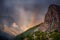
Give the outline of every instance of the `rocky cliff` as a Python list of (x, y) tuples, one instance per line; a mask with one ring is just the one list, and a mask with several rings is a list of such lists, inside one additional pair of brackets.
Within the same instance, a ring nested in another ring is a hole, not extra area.
[(60, 28), (60, 6), (52, 4), (52, 5), (49, 6), (47, 14), (45, 16), (45, 20), (44, 20), (48, 25), (49, 23), (49, 29), (52, 30), (50, 29), (55, 29), (59, 30)]

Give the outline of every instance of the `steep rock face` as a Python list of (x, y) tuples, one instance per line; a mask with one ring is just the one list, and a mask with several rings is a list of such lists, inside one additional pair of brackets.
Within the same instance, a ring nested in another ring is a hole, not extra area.
[(48, 9), (48, 11), (45, 17), (45, 22), (49, 24), (49, 28), (50, 30), (53, 29), (60, 29), (60, 6), (56, 5), (52, 4), (54, 5), (50, 5)]
[(39, 27), (36, 28), (42, 31), (49, 31), (58, 30), (59, 32), (60, 26), (60, 6), (53, 4), (51, 5), (50, 5), (47, 12), (45, 16), (44, 23), (40, 24)]

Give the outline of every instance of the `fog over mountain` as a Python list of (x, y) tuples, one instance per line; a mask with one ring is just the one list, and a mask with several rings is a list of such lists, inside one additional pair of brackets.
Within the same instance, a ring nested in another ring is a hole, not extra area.
[[(0, 16), (7, 16), (7, 17), (10, 17), (15, 20), (14, 21), (12, 20), (9, 21), (9, 22), (6, 22), (9, 23), (10, 21), (13, 21), (13, 22), (11, 22), (11, 27), (7, 27), (7, 30), (9, 28), (9, 32), (12, 32), (10, 31), (11, 29), (14, 30), (14, 34), (18, 30), (18, 32), (16, 34), (18, 33), (18, 34), (30, 28), (30, 27), (34, 26), (34, 25), (39, 24), (39, 23), (44, 22), (44, 18), (50, 4), (51, 5), (52, 4), (60, 5), (60, 0), (0, 0)], [(10, 24), (6, 24), (6, 25), (10, 25)], [(5, 18), (6, 19), (6, 18)], [(0, 20), (1, 20), (1, 19)], [(3, 20), (3, 19), (2, 19)], [(8, 19), (7, 20), (8, 20)], [(3, 22), (4, 23), (4, 22)], [(8, 32), (8, 31), (7, 31)], [(19, 32), (19, 33), (18, 32)]]

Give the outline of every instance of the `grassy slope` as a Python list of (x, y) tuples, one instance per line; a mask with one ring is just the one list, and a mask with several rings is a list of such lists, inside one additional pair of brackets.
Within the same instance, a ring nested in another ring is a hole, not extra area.
[(20, 39), (21, 37), (25, 37), (31, 33), (32, 31), (33, 33), (33, 29), (34, 30), (41, 25), (39, 24), (35, 26), (22, 33), (14, 38), (16, 40), (16, 39)]

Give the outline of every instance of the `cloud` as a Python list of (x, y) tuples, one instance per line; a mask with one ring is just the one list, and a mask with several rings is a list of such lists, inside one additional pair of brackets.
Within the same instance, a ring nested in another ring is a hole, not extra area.
[[(47, 11), (50, 4), (56, 4), (60, 5), (60, 1), (58, 0), (4, 0), (4, 1), (1, 6), (2, 6), (0, 10), (2, 10), (2, 12), (0, 14), (4, 16), (10, 16), (15, 19), (15, 22), (20, 26), (18, 27), (22, 27), (26, 26), (27, 29), (28, 26), (27, 25), (31, 24), (33, 27), (32, 23), (33, 24), (35, 25), (38, 21), (39, 24), (41, 20), (42, 22)], [(23, 29), (22, 30), (23, 32)]]

